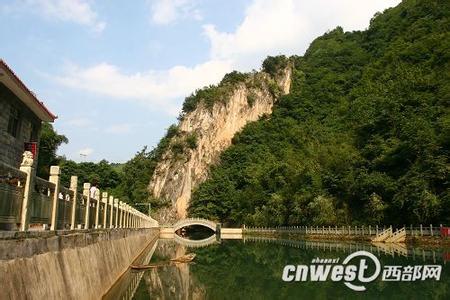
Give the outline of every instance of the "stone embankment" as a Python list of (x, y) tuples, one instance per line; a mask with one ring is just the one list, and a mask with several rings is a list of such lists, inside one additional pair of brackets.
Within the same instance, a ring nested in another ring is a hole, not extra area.
[(100, 299), (117, 280), (128, 268), (130, 264), (142, 251), (149, 243), (158, 238), (159, 234), (159, 228), (142, 229), (130, 229), (98, 229), (78, 231), (56, 231), (24, 232), (20, 234), (9, 232), (0, 235), (0, 299)]

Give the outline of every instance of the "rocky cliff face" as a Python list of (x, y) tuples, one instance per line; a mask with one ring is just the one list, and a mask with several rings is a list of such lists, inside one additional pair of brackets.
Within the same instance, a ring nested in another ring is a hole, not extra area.
[(231, 144), (232, 137), (243, 128), (247, 123), (258, 120), (262, 115), (271, 113), (273, 105), (278, 97), (289, 92), (290, 88), (292, 69), (289, 65), (273, 75), (263, 72), (253, 73), (240, 82), (234, 83), (226, 97), (220, 101), (216, 101), (208, 107), (204, 102), (199, 102), (195, 109), (185, 114), (178, 125), (178, 134), (171, 139), (170, 144), (155, 169), (149, 188), (153, 197), (170, 201), (171, 205), (169, 209), (161, 210), (157, 218), (162, 222), (169, 222), (175, 219), (185, 217), (192, 191), (196, 186), (207, 178), (209, 166), (217, 162), (220, 154)]

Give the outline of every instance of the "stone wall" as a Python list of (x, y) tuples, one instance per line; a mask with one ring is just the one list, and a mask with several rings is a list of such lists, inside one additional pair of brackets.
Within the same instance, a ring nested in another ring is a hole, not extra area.
[(159, 227), (149, 229), (123, 229), (93, 230), (77, 232), (64, 231), (19, 233), (6, 233), (0, 241), (0, 299), (100, 299), (126, 270), (132, 262), (150, 242), (158, 238), (159, 234)]
[[(22, 155), (24, 151), (24, 142), (38, 142), (39, 133), (41, 126), (41, 122), (7, 87), (0, 83), (0, 161), (12, 166), (18, 168), (22, 159)], [(8, 133), (8, 124), (12, 105), (20, 111), (20, 123), (17, 136), (15, 137)]]

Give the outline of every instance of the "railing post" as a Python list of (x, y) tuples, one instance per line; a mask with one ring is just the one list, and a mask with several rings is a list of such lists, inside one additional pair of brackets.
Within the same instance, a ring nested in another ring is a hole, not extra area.
[(95, 228), (98, 228), (99, 222), (100, 206), (100, 194), (98, 193), (95, 194), (96, 207), (95, 224)]
[(129, 228), (132, 228), (132, 210), (133, 210), (132, 206), (129, 206), (128, 217), (128, 222), (127, 224)]
[(119, 199), (117, 198), (114, 199), (115, 213), (115, 226), (113, 227), (118, 228), (119, 212)]
[(52, 202), (51, 219), (51, 223), (50, 230), (56, 230), (57, 228), (57, 219), (58, 205), (60, 186), (60, 167), (58, 166), (51, 166), (50, 169), (50, 173), (49, 182), (54, 183), (55, 186), (53, 196)]
[(76, 215), (77, 195), (79, 194), (77, 193), (78, 177), (76, 176), (71, 176), (70, 185), (70, 189), (73, 193), (72, 205), (71, 214), (71, 224), (70, 229), (73, 230), (75, 229)]
[(113, 228), (114, 212), (114, 198), (111, 194), (109, 197), (110, 213), (109, 228)]
[(131, 228), (132, 227), (131, 224), (131, 212), (132, 208), (129, 204), (128, 206), (127, 217), (127, 228)]
[(20, 225), (19, 230), (24, 231), (28, 230), (29, 222), (29, 210), (28, 210), (33, 190), (34, 178), (34, 173), (32, 153), (27, 151), (24, 154), (24, 159), (21, 164), (20, 171), (21, 171), (27, 174), (26, 181), (24, 186), (24, 190), (20, 220)]
[(123, 228), (124, 215), (125, 211), (124, 210), (125, 203), (121, 201), (120, 200), (119, 209), (119, 227), (122, 228)]
[(124, 207), (124, 222), (123, 226), (124, 228), (128, 228), (128, 215), (129, 209), (128, 204), (125, 204)]
[(423, 227), (421, 223), (420, 226), (420, 235), (423, 236)]
[(433, 236), (433, 227), (431, 223), (430, 226), (430, 235)]
[(103, 228), (107, 228), (107, 220), (108, 202), (108, 194), (107, 192), (103, 192), (102, 195), (102, 203), (104, 203), (104, 207), (103, 218), (102, 226)]
[(85, 224), (84, 229), (89, 229), (89, 222), (90, 204), (90, 190), (91, 184), (89, 183), (84, 183), (83, 186), (83, 195), (86, 196), (85, 211)]

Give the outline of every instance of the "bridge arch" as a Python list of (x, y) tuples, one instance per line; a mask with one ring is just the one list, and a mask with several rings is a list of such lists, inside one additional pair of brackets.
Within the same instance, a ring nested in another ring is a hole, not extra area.
[(175, 232), (180, 229), (184, 227), (197, 225), (206, 227), (216, 232), (218, 224), (212, 221), (206, 219), (200, 218), (185, 218), (187, 219), (182, 219), (178, 221), (173, 225), (173, 229)]

